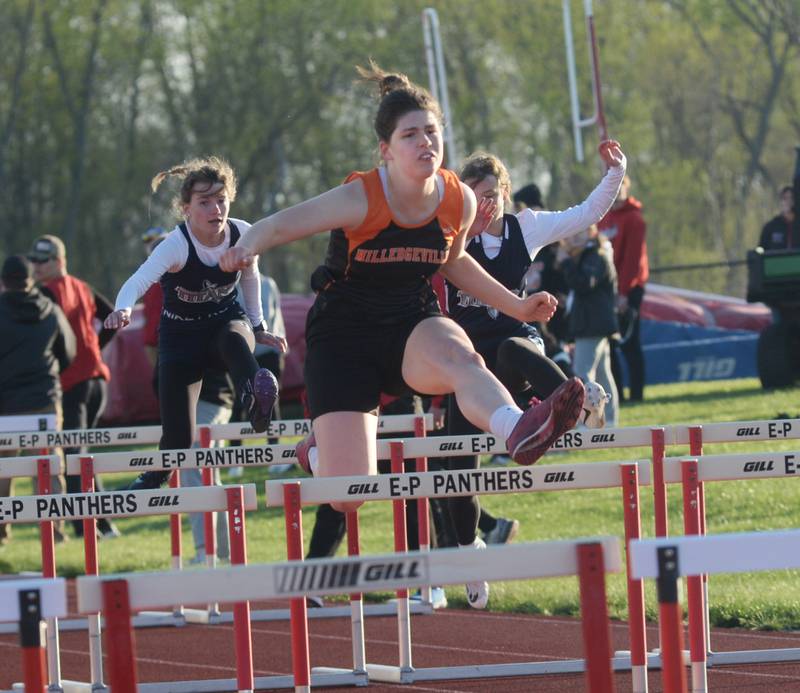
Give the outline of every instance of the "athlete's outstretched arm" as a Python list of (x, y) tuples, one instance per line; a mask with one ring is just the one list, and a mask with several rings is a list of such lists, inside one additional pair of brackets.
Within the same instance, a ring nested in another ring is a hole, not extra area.
[(600, 221), (607, 213), (617, 196), (626, 170), (627, 161), (619, 143), (614, 140), (606, 140), (600, 144), (598, 151), (608, 170), (598, 185), (582, 203), (561, 211), (536, 210), (526, 209), (517, 214), (527, 249), (533, 258), (541, 248), (551, 243), (573, 235)]
[(366, 216), (368, 209), (368, 202), (363, 183), (359, 180), (355, 180), (323, 193), (316, 197), (280, 211), (253, 224), (239, 240), (235, 246), (224, 253), (220, 261), (220, 267), (225, 271), (233, 271), (245, 268), (254, 256), (273, 247), (286, 244), (315, 234), (333, 229), (359, 226)]

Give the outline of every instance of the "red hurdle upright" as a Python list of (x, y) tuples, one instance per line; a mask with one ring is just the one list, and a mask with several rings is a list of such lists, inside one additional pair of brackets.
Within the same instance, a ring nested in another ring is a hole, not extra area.
[[(61, 689), (61, 671), (59, 649), (59, 631), (57, 618), (47, 619), (47, 660), (49, 685)], [(54, 540), (54, 530), (52, 521), (45, 521), (40, 523), (40, 532), (42, 547), (42, 574), (44, 578), (56, 578)], [(50, 459), (46, 458), (37, 460), (37, 487), (39, 495), (48, 495), (52, 493), (51, 482), (52, 471)], [(40, 454), (47, 454), (47, 450), (40, 450)]]
[(46, 692), (47, 686), (47, 677), (45, 651), (42, 647), (41, 636), (41, 603), (39, 590), (20, 590), (19, 595), (19, 631), (22, 656), (25, 691), (41, 693)]
[[(310, 690), (310, 665), (309, 642), (307, 619), (307, 606), (305, 597), (299, 597), (290, 599), (292, 646), (292, 660), (295, 688), (297, 692)], [(285, 512), (287, 550), (287, 560), (303, 561), (303, 544), (302, 515), (300, 495), (300, 486), (298, 482), (283, 484)]]

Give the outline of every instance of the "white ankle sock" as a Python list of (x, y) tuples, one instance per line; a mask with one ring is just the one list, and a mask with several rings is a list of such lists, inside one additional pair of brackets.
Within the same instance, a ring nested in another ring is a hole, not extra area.
[(309, 463), (310, 468), (313, 476), (317, 475), (319, 463), (318, 456), (318, 450), (316, 446), (310, 448), (308, 453)]
[(511, 433), (522, 415), (522, 410), (515, 406), (508, 405), (504, 405), (500, 407), (491, 415), (489, 424), (491, 433), (498, 437), (501, 440), (505, 441), (510, 437)]

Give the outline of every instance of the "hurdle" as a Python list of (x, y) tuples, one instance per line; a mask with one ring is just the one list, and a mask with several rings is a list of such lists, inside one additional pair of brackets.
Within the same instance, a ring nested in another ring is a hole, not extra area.
[[(69, 474), (81, 474), (87, 484), (91, 479), (91, 475), (87, 476), (84, 467), (89, 464), (93, 473), (108, 473), (154, 471), (173, 471), (191, 468), (210, 470), (214, 468), (244, 466), (259, 467), (296, 462), (295, 444), (212, 448), (205, 447), (164, 451), (155, 450), (96, 453), (92, 455), (68, 455), (66, 469)], [(230, 623), (233, 619), (232, 612), (220, 612), (211, 605), (209, 610), (174, 608), (172, 612), (147, 612), (136, 616), (134, 622), (137, 627), (180, 626), (186, 623)], [(379, 430), (388, 433), (397, 433), (411, 429), (421, 436), (433, 426), (433, 416), (395, 415), (379, 418)], [(239, 424), (212, 425), (198, 428), (200, 441), (207, 446), (210, 440), (239, 434), (244, 428)], [(172, 569), (181, 569), (179, 517), (178, 513), (171, 515)], [(290, 618), (291, 609), (264, 609), (252, 611), (251, 618), (256, 621), (285, 620)], [(351, 615), (350, 606), (332, 606), (310, 612), (311, 618), (331, 618)], [(308, 420), (277, 422), (276, 432), (287, 431), (286, 435), (311, 428)], [(365, 614), (371, 616), (394, 615), (397, 608), (393, 603), (366, 605)], [(429, 599), (410, 606), (414, 614), (431, 614), (433, 609)], [(85, 628), (84, 619), (72, 619), (62, 624), (62, 630)], [(427, 543), (427, 524), (420, 524), (421, 544)], [(206, 521), (206, 546), (212, 546), (213, 539), (209, 542), (210, 523)], [(173, 474), (169, 483), (177, 488), (178, 474)], [(264, 438), (264, 433), (252, 435)], [(214, 562), (208, 560), (210, 568)]]
[[(638, 486), (650, 483), (649, 466), (645, 460), (630, 463), (606, 462), (583, 464), (537, 466), (363, 476), (312, 478), (298, 480), (265, 482), (267, 506), (285, 506), (287, 533), (287, 550), (290, 557), (299, 557), (302, 544), (301, 504), (345, 501), (390, 500), (401, 503), (410, 498), (509, 493), (549, 490), (621, 487), (623, 494), (626, 538), (630, 540), (639, 536), (640, 525)], [(407, 683), (416, 681), (503, 676), (520, 676), (583, 671), (581, 660), (453, 667), (414, 668), (411, 661), (409, 620), (398, 609), (399, 666), (365, 664), (363, 653), (363, 629), (358, 619), (358, 594), (350, 603), (353, 608), (353, 670), (366, 668), (372, 680)], [(629, 626), (631, 633), (631, 652), (616, 653), (612, 663), (615, 670), (631, 669), (637, 691), (646, 691), (646, 668), (660, 664), (658, 655), (647, 655), (645, 651), (644, 599), (641, 581), (629, 580)], [(399, 460), (421, 454), (441, 456), (459, 455), (482, 446), (492, 449), (497, 443), (492, 436), (479, 435), (399, 441), (378, 441), (378, 457)], [(297, 630), (306, 627), (298, 614)], [(402, 538), (397, 549), (403, 551)], [(296, 638), (308, 637), (297, 632)]]
[[(684, 693), (688, 690), (682, 657), (682, 635), (681, 612), (678, 600), (678, 580), (679, 576), (696, 577), (706, 574), (735, 573), (800, 568), (800, 530), (786, 530), (785, 531), (738, 533), (639, 540), (631, 543), (631, 560), (634, 576), (638, 578), (656, 578), (659, 600), (661, 640), (664, 650), (664, 663), (662, 671), (665, 693)], [(706, 666), (693, 662), (691, 669), (692, 691), (706, 691)], [(789, 661), (764, 659), (759, 661)], [(731, 663), (720, 660), (715, 664)]]
[(53, 579), (0, 579), (0, 622), (9, 622), (18, 628), (22, 653), (22, 666), (24, 674), (25, 691), (44, 691), (48, 681), (45, 651), (42, 646), (42, 628), (43, 622), (54, 620), (67, 614), (66, 589), (66, 581), (60, 577)]
[[(605, 573), (621, 571), (620, 543), (616, 537), (595, 538), (493, 547), (486, 549), (490, 558), (474, 551), (458, 549), (335, 559), (318, 559), (185, 572), (138, 573), (99, 577), (92, 576), (78, 577), (77, 584), (79, 611), (87, 613), (103, 610), (109, 632), (115, 631), (117, 638), (110, 646), (110, 682), (114, 693), (153, 693), (164, 689), (162, 684), (137, 684), (134, 634), (129, 617), (131, 609), (164, 606), (186, 594), (190, 600), (226, 602), (275, 598), (303, 599), (307, 594), (328, 595), (357, 590), (418, 588), (431, 583), (450, 584), (479, 579), (510, 580), (579, 575), (586, 678), (589, 692), (606, 693), (613, 691), (609, 628), (605, 588)], [(252, 690), (256, 688), (293, 688), (297, 691), (309, 691), (311, 686), (342, 685), (343, 675), (329, 672), (313, 674), (302, 681), (302, 669), (310, 664), (294, 660), (294, 675), (251, 678), (249, 688), (211, 687), (236, 685), (234, 681), (223, 680), (186, 682), (186, 687), (173, 684), (169, 691)], [(366, 685), (366, 677), (354, 677), (351, 685)]]
[[(161, 426), (122, 427), (55, 431), (55, 415), (41, 415), (0, 417), (0, 451), (23, 449), (88, 446), (101, 448), (108, 447), (157, 444), (161, 436)], [(274, 437), (306, 436), (311, 430), (310, 420), (306, 419), (272, 421), (266, 432), (255, 432), (249, 424), (243, 423), (214, 424), (207, 426), (211, 433), (211, 440), (221, 441), (233, 439), (259, 440)], [(390, 415), (378, 417), (378, 433), (413, 432), (416, 415)], [(432, 414), (424, 414), (426, 430), (433, 430)], [(196, 441), (200, 440), (198, 431)]]
[[(703, 455), (692, 458), (675, 457), (664, 459), (664, 478), (666, 483), (681, 483), (683, 491), (685, 535), (690, 536), (702, 536), (701, 514), (706, 510), (699, 502), (699, 490), (701, 485), (707, 482), (771, 478), (800, 479), (800, 451), (785, 451), (765, 454), (756, 452), (740, 454), (714, 455)], [(692, 574), (687, 580), (690, 645), (691, 662), (694, 669), (703, 670), (708, 665), (793, 661), (800, 661), (800, 648), (790, 648), (742, 651), (714, 652), (710, 647), (710, 633), (707, 626), (707, 602), (702, 587), (702, 578)]]
[[(61, 457), (54, 455), (40, 455), (35, 457), (0, 457), (0, 478), (8, 478), (31, 477), (35, 479), (35, 487), (40, 495), (51, 494), (51, 476), (62, 474), (63, 468)], [(59, 621), (57, 617), (47, 617), (47, 660), (48, 678), (50, 682), (60, 688), (61, 684), (60, 662), (57, 656), (59, 645)], [(41, 548), (42, 576), (48, 578), (56, 578), (54, 530), (52, 521), (42, 521), (39, 525)], [(19, 521), (18, 516), (24, 506), (23, 497), (16, 496), (9, 498), (0, 498), (0, 516), (5, 524), (13, 524)], [(14, 623), (0, 624), (0, 632), (12, 632), (16, 629)]]
[[(671, 443), (677, 445), (686, 445), (690, 447), (689, 455), (693, 457), (703, 455), (703, 443), (755, 442), (777, 441), (800, 438), (800, 419), (773, 419), (691, 425), (675, 425), (670, 427)], [(659, 458), (654, 458), (654, 493), (656, 524), (656, 536), (669, 536), (666, 505), (667, 499), (667, 490), (663, 475), (663, 455)], [(700, 534), (706, 534), (705, 491), (701, 481), (696, 492), (700, 513)], [(711, 653), (709, 612), (706, 607), (704, 615), (704, 625), (706, 636), (706, 650)], [(702, 577), (703, 600), (708, 604), (708, 580), (706, 575)]]
[[(84, 542), (87, 573), (98, 575), (97, 543), (93, 525), (98, 517), (119, 517), (161, 515), (176, 512), (189, 512), (210, 510), (228, 510), (230, 517), (231, 558), (234, 563), (246, 563), (244, 511), (257, 509), (255, 484), (242, 486), (222, 487), (200, 487), (188, 489), (167, 489), (50, 495), (22, 496), (11, 499), (0, 499), (0, 514), (9, 524), (36, 523), (52, 526), (52, 519), (82, 519), (92, 531), (84, 534)], [(55, 620), (52, 627), (48, 621), (47, 645), (48, 676), (51, 690), (86, 690), (87, 684), (61, 681), (58, 633), (58, 624)], [(101, 643), (101, 624), (99, 616), (91, 613), (84, 622), (89, 631), (91, 690), (104, 690)], [(246, 628), (249, 634), (249, 611), (246, 615), (243, 607), (233, 611), (234, 630), (238, 633)], [(43, 565), (44, 578), (55, 578), (55, 561), (52, 555), (50, 562)], [(47, 460), (39, 460), (39, 468), (43, 468)], [(91, 467), (86, 467), (83, 473), (91, 475)]]

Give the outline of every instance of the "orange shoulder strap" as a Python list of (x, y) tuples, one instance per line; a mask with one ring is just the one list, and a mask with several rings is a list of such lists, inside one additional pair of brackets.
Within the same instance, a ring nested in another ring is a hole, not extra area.
[(455, 236), (461, 229), (464, 212), (464, 195), (458, 175), (447, 169), (439, 169), (445, 183), (443, 200), (438, 215), (439, 222), (447, 236)]
[(366, 217), (358, 227), (352, 227), (344, 229), (348, 239), (354, 239), (371, 236), (388, 225), (391, 219), (390, 212), (384, 196), (378, 169), (376, 168), (366, 172), (352, 172), (344, 182), (347, 183), (357, 179), (361, 180), (366, 192), (368, 203), (368, 209)]

